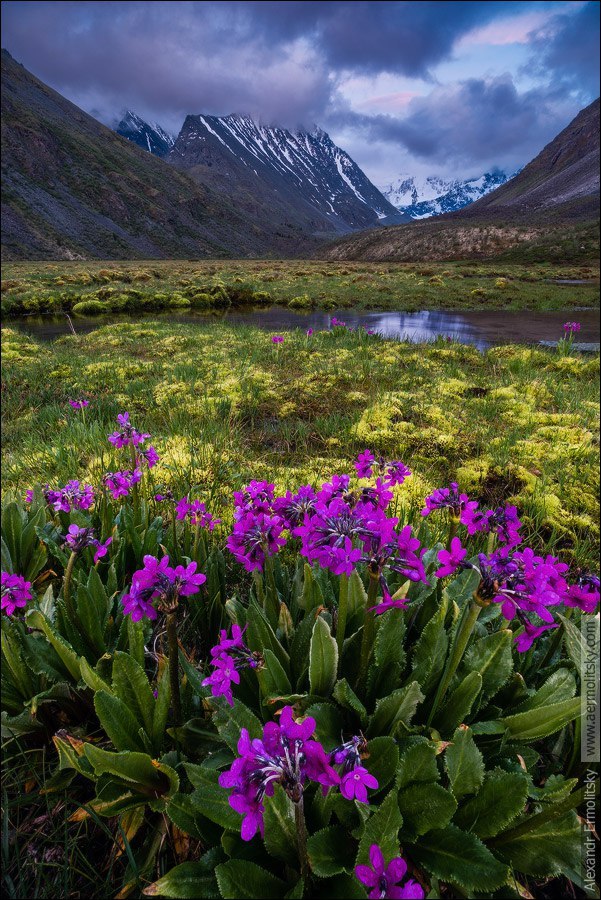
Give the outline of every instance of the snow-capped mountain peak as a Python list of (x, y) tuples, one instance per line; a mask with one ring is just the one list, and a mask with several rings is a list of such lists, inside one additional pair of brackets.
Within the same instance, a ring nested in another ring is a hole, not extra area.
[(116, 128), (117, 133), (146, 150), (158, 156), (162, 157), (167, 154), (175, 142), (175, 137), (170, 134), (157, 123), (148, 123), (131, 110), (125, 110)]
[(506, 182), (518, 172), (507, 174), (499, 169), (467, 180), (443, 179), (437, 176), (429, 176), (422, 178), (411, 176), (402, 176), (395, 182), (383, 188), (382, 193), (398, 210), (414, 219), (431, 217), (463, 208)]

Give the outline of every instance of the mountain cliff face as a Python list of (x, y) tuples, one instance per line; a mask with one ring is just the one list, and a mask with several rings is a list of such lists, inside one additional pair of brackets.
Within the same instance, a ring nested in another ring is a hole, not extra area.
[(600, 101), (598, 99), (579, 113), (565, 129), (552, 141), (512, 180), (478, 201), (462, 212), (462, 216), (495, 217), (525, 217), (550, 215), (574, 219), (593, 218), (599, 214), (600, 177), (599, 173), (600, 151), (599, 127), (600, 123)]
[(270, 218), (257, 219), (205, 184), (201, 184), (104, 126), (36, 78), (2, 50), (2, 255), (4, 259), (77, 258), (187, 258), (276, 255), (283, 256), (305, 255), (315, 249), (318, 242), (306, 228), (280, 226)]
[(188, 172), (198, 180), (207, 181), (245, 208), (257, 209), (272, 205), (275, 211), (288, 207), (287, 215), (290, 221), (318, 232), (346, 232), (393, 221), (404, 221), (402, 217), (347, 154), (333, 143), (329, 136), (322, 130), (292, 132), (284, 129), (264, 126), (245, 116), (234, 115), (223, 117), (198, 115), (187, 117), (176, 142), (166, 158), (174, 166)]
[(599, 99), (586, 108), (516, 176), (491, 192), (460, 210), (417, 222), (347, 236), (318, 252), (321, 257), (337, 260), (391, 260), (402, 261), (491, 257), (515, 247), (532, 245), (528, 258), (554, 259), (575, 258), (570, 248), (580, 233), (590, 234), (585, 243), (590, 247), (594, 241), (595, 223), (599, 217)]
[(429, 176), (423, 179), (407, 176), (402, 177), (396, 182), (383, 189), (384, 196), (401, 212), (413, 219), (421, 219), (456, 211), (470, 204), (506, 182), (514, 176), (498, 170), (473, 179), (461, 180), (444, 180), (435, 176)]
[(164, 157), (169, 151), (175, 142), (175, 138), (156, 123), (152, 124), (146, 122), (130, 110), (126, 110), (114, 131), (140, 147), (160, 157)]

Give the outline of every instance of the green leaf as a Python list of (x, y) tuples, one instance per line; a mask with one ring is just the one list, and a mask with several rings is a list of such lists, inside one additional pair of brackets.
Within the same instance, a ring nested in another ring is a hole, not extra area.
[(356, 848), (356, 843), (349, 839), (347, 830), (339, 824), (322, 829), (309, 837), (307, 844), (309, 859), (312, 871), (319, 877), (323, 878), (335, 875), (343, 872), (352, 870)]
[(176, 793), (179, 787), (179, 779), (174, 769), (153, 759), (148, 754), (126, 751), (117, 753), (105, 751), (91, 744), (85, 744), (84, 751), (97, 777), (106, 774), (117, 778), (138, 789), (145, 788), (149, 799), (153, 799), (163, 796), (170, 796)]
[(35, 609), (31, 609), (26, 615), (26, 622), (28, 627), (37, 629), (43, 632), (46, 638), (53, 647), (72, 678), (78, 682), (81, 678), (81, 668), (78, 656), (69, 644), (58, 634), (53, 626), (39, 610)]
[(424, 698), (417, 681), (414, 681), (404, 687), (395, 690), (387, 696), (377, 701), (374, 713), (370, 718), (367, 732), (367, 736), (386, 734), (394, 734), (400, 723), (408, 726), (415, 713), (417, 706)]
[(218, 785), (218, 772), (201, 766), (185, 764), (186, 771), (196, 789), (190, 796), (195, 809), (209, 820), (223, 827), (233, 831), (239, 831), (242, 821), (241, 816), (228, 803), (229, 792)]
[(397, 745), (393, 738), (383, 736), (370, 739), (367, 746), (367, 757), (363, 760), (363, 764), (378, 781), (378, 792), (386, 787), (395, 777), (399, 761), (399, 754)]
[(347, 615), (347, 634), (349, 634), (348, 625), (358, 627), (363, 622), (367, 606), (367, 594), (361, 578), (356, 570), (353, 571), (348, 580), (348, 597), (347, 602), (348, 606)]
[(495, 852), (517, 871), (536, 877), (562, 874), (577, 867), (582, 854), (582, 829), (577, 815), (572, 811), (563, 816), (543, 824), (537, 828), (512, 840), (506, 841), (495, 847)]
[(265, 797), (264, 804), (265, 808), (264, 819), (264, 839), (265, 847), (270, 855), (298, 869), (297, 840), (297, 833), (293, 803), (280, 785), (276, 783), (273, 797)]
[(344, 726), (342, 716), (339, 709), (335, 705), (328, 703), (318, 703), (310, 706), (306, 711), (306, 715), (314, 718), (316, 722), (316, 728), (314, 737), (323, 745), (327, 752), (329, 752), (342, 743), (342, 735)]
[(473, 738), (471, 729), (462, 724), (454, 733), (451, 745), (446, 749), (444, 758), (451, 788), (457, 800), (465, 795), (475, 793), (482, 783), (484, 775), (484, 767), (482, 755), (478, 749)]
[(130, 616), (127, 616), (127, 625), (128, 645), (130, 654), (135, 661), (143, 668), (144, 667), (145, 651), (144, 646), (145, 642), (144, 633), (144, 620), (134, 622)]
[(547, 803), (556, 803), (565, 799), (578, 784), (578, 778), (565, 779), (563, 775), (550, 775), (542, 786), (534, 786), (532, 783), (529, 788), (529, 796), (535, 800)]
[(351, 688), (346, 679), (341, 679), (336, 684), (332, 693), (333, 698), (343, 707), (357, 714), (361, 725), (365, 724), (367, 717), (367, 711), (365, 707)]
[[(202, 826), (207, 824), (205, 819), (199, 815), (192, 799), (191, 795), (178, 792), (170, 797), (165, 809), (165, 812), (178, 828), (197, 840), (207, 843), (207, 838), (206, 827)], [(211, 828), (215, 827), (211, 824)]]
[(94, 691), (102, 690), (109, 694), (112, 694), (112, 687), (90, 666), (85, 657), (81, 657), (80, 660), (81, 675), (82, 679), (89, 688)]
[(387, 860), (399, 855), (398, 832), (403, 823), (403, 819), (399, 809), (396, 790), (392, 790), (366, 822), (363, 834), (361, 838), (356, 860), (356, 864), (369, 864), (369, 850), (372, 844), (378, 844)]
[(128, 708), (138, 722), (138, 726), (144, 728), (148, 736), (152, 736), (155, 700), (145, 672), (129, 654), (117, 651), (115, 655), (112, 669), (113, 685), (113, 692)]
[(528, 780), (525, 775), (496, 768), (486, 773), (484, 782), (477, 795), (460, 807), (454, 819), (455, 824), (464, 830), (476, 834), (481, 840), (493, 837), (503, 830), (519, 815), (523, 812), (528, 792)]
[(415, 784), (406, 788), (399, 793), (398, 800), (399, 806), (403, 819), (403, 828), (411, 835), (422, 835), (435, 828), (443, 828), (449, 823), (457, 808), (457, 802), (453, 795), (439, 784), (432, 783)]
[(306, 562), (304, 565), (304, 575), (302, 595), (299, 598), (299, 606), (306, 611), (306, 613), (325, 605), (322, 592), (310, 566)]
[(482, 678), (478, 672), (470, 672), (456, 688), (445, 702), (441, 710), (436, 716), (435, 721), (437, 729), (443, 734), (454, 731), (470, 713), (472, 707), (482, 688)]
[(224, 900), (276, 900), (276, 898), (283, 898), (287, 887), (286, 883), (281, 880), (254, 863), (246, 860), (231, 860), (216, 867), (215, 872), (221, 895)]
[(198, 862), (184, 862), (171, 869), (168, 873), (144, 889), (143, 894), (151, 897), (156, 896), (168, 898), (181, 898), (181, 900), (211, 900), (219, 896), (217, 884), (215, 877), (208, 875), (202, 863)]
[(316, 900), (366, 900), (367, 896), (361, 884), (355, 876), (343, 873), (324, 880), (317, 883), (315, 887), (315, 895)]
[(439, 773), (437, 765), (435, 746), (424, 738), (416, 738), (407, 739), (405, 747), (401, 747), (400, 754), (399, 772), (397, 780), (398, 787), (402, 788), (411, 783), (423, 783), (439, 781)]
[(517, 707), (516, 713), (521, 713), (530, 710), (538, 709), (573, 698), (576, 692), (576, 682), (573, 673), (569, 670), (561, 667), (552, 674), (535, 694)]
[(168, 668), (165, 668), (157, 686), (157, 697), (154, 705), (153, 716), (150, 735), (154, 752), (158, 753), (162, 746), (164, 740), (171, 699), (171, 688)]
[(315, 622), (311, 638), (309, 660), (309, 676), (311, 693), (323, 697), (329, 697), (336, 681), (338, 662), (338, 649), (336, 641), (332, 636), (328, 625), (324, 618), (319, 616)]
[(557, 616), (562, 623), (563, 629), (563, 640), (566, 651), (568, 655), (576, 667), (577, 671), (581, 671), (582, 660), (587, 658), (588, 649), (580, 631), (571, 620), (556, 612)]
[(18, 505), (14, 502), (10, 502), (2, 509), (2, 535), (13, 565), (18, 572), (21, 567), (21, 541), (23, 525), (23, 520), (22, 513)]
[(118, 698), (102, 690), (96, 692), (94, 699), (94, 708), (102, 726), (116, 748), (121, 751), (143, 751), (145, 748), (139, 734), (140, 726), (126, 705)]
[(231, 749), (236, 753), (242, 727), (246, 729), (252, 739), (261, 737), (263, 732), (261, 723), (251, 710), (240, 701), (235, 699), (233, 708), (225, 704), (216, 709), (213, 720), (222, 738)]
[(460, 606), (471, 598), (480, 581), (480, 574), (477, 570), (471, 569), (466, 569), (459, 575), (445, 588), (444, 592), (451, 602), (455, 602)]
[(577, 697), (543, 707), (531, 710), (500, 719), (497, 723), (505, 729), (507, 738), (519, 741), (530, 741), (549, 736), (559, 730), (581, 714), (581, 699)]
[(444, 592), (438, 609), (423, 629), (414, 649), (412, 664), (413, 669), (411, 677), (417, 681), (426, 695), (436, 686), (440, 677), (445, 664), (448, 646), (448, 636), (444, 625), (448, 607), (448, 600), (446, 592)]
[(88, 759), (85, 755), (85, 745), (83, 741), (69, 736), (63, 737), (61, 733), (53, 736), (53, 742), (58, 752), (60, 769), (72, 769), (84, 776), (89, 778), (93, 778), (93, 769)]
[(486, 892), (495, 890), (504, 884), (509, 874), (507, 867), (498, 861), (484, 844), (474, 835), (465, 833), (452, 824), (445, 828), (430, 831), (412, 846), (412, 855), (429, 873), (444, 881), (456, 884), (470, 895), (474, 892)]
[(277, 658), (286, 673), (290, 673), (290, 658), (278, 640), (272, 628), (260, 607), (254, 601), (249, 604), (247, 611), (248, 628), (246, 633), (247, 645), (252, 650), (262, 653), (267, 649), (271, 650)]
[(512, 646), (512, 632), (506, 629), (502, 629), (472, 643), (465, 655), (460, 672), (465, 675), (469, 672), (478, 672), (482, 678), (482, 690), (484, 695), (488, 697), (494, 696), (510, 677), (513, 669)]
[(256, 671), (258, 677), (262, 695), (265, 698), (273, 698), (287, 695), (292, 692), (292, 687), (285, 671), (277, 658), (270, 649), (266, 649), (263, 654), (265, 665)]

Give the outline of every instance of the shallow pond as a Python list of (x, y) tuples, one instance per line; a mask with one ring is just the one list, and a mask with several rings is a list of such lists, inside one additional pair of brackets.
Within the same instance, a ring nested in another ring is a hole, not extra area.
[[(482, 349), (501, 343), (549, 344), (562, 338), (564, 321), (580, 321), (581, 329), (575, 337), (578, 344), (587, 345), (585, 349), (598, 349), (600, 331), (598, 310), (547, 311), (543, 312), (502, 310), (454, 311), (438, 310), (415, 312), (348, 310), (328, 312), (317, 310), (299, 312), (283, 307), (273, 306), (268, 308), (232, 309), (220, 314), (195, 312), (156, 312), (138, 316), (118, 315), (85, 318), (73, 316), (71, 320), (76, 333), (87, 333), (103, 325), (125, 322), (148, 322), (183, 323), (209, 327), (216, 322), (251, 325), (276, 333), (296, 329), (317, 331), (331, 328), (333, 319), (343, 320), (349, 327), (370, 329), (387, 338), (406, 339), (416, 342), (428, 342), (442, 336), (472, 344)], [(55, 316), (31, 316), (4, 321), (7, 326), (19, 328), (42, 340), (50, 340), (71, 332), (67, 315)]]

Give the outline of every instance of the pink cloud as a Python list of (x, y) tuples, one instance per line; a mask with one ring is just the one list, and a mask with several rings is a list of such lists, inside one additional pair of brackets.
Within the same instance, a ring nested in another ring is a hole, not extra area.
[(401, 110), (406, 108), (414, 97), (418, 96), (418, 92), (402, 91), (377, 97), (369, 98), (356, 104), (358, 106), (362, 108), (374, 108), (383, 107), (390, 110)]
[(529, 42), (529, 37), (533, 31), (541, 28), (555, 15), (555, 11), (532, 11), (510, 18), (493, 22), (485, 26), (474, 29), (463, 36), (456, 46), (460, 48), (476, 45), (484, 45), (499, 46), (513, 44), (525, 44)]

